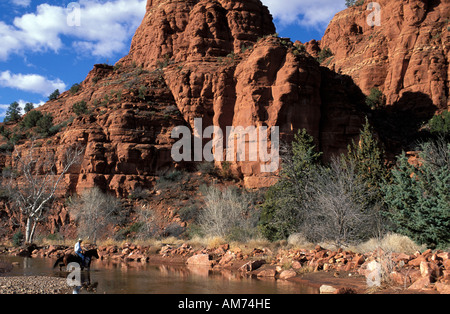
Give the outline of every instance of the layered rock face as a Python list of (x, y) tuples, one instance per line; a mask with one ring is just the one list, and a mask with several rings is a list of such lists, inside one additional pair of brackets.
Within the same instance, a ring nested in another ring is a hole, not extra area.
[[(306, 51), (299, 48), (288, 39), (278, 38), (268, 9), (258, 0), (148, 0), (146, 16), (133, 39), (129, 54), (114, 65), (96, 65), (80, 86), (64, 93), (58, 98), (37, 109), (54, 117), (54, 123), (59, 124), (59, 131), (52, 137), (38, 140), (39, 154), (56, 156), (60, 168), (66, 148), (78, 143), (85, 148), (81, 164), (72, 168), (59, 192), (60, 196), (69, 195), (96, 186), (125, 198), (138, 188), (152, 190), (158, 177), (166, 171), (192, 165), (174, 160), (171, 151), (177, 140), (171, 137), (174, 128), (182, 126), (195, 133), (197, 119), (202, 119), (201, 132), (212, 125), (225, 132), (228, 127), (279, 127), (281, 141), (289, 142), (297, 131), (304, 128), (315, 138), (317, 146), (326, 159), (346, 151), (350, 141), (358, 136), (367, 111), (365, 97), (373, 86), (380, 88), (386, 96), (388, 103), (397, 108), (429, 113), (429, 107), (434, 111), (448, 108), (449, 61), (448, 44), (448, 1), (379, 1), (383, 8), (381, 26), (370, 27), (367, 23), (366, 5), (353, 7), (336, 15), (322, 40), (305, 44)], [(248, 188), (270, 187), (277, 179), (277, 172), (262, 172), (261, 167), (266, 161), (234, 158), (230, 167)], [(68, 222), (68, 214), (62, 206), (49, 218), (51, 231)], [(326, 46), (335, 54), (320, 66), (315, 58)], [(74, 105), (83, 102), (87, 105), (88, 112), (75, 114)], [(15, 166), (10, 156), (1, 156), (1, 166)], [(408, 119), (402, 114), (389, 116), (394, 124)], [(391, 136), (389, 126), (378, 123), (379, 130), (384, 130)], [(17, 146), (25, 150), (31, 143), (25, 140)], [(245, 136), (246, 151), (254, 140)], [(401, 147), (397, 139), (390, 147)], [(263, 148), (256, 146), (259, 157)], [(0, 211), (0, 215), (9, 215), (8, 211)], [(160, 208), (167, 210), (163, 204), (157, 203)], [(224, 166), (220, 160), (215, 166)]]
[[(355, 109), (358, 102), (350, 101), (353, 84), (347, 81), (337, 98), (329, 97), (322, 87), (328, 85), (322, 81), (325, 76), (333, 86), (336, 81), (343, 87), (340, 75), (327, 75), (310, 55), (297, 50), (290, 41), (271, 36), (275, 30), (269, 10), (258, 0), (247, 1), (239, 0), (223, 0), (219, 1), (148, 1), (147, 12), (142, 24), (135, 34), (130, 52), (121, 62), (138, 64), (149, 70), (164, 68), (164, 78), (186, 122), (194, 129), (196, 118), (202, 118), (203, 128), (213, 125), (225, 131), (227, 127), (272, 127), (279, 126), (282, 138), (289, 139), (299, 128), (306, 128), (316, 139), (327, 157), (342, 150), (351, 138), (358, 134), (361, 120)], [(276, 179), (275, 173), (264, 174), (260, 170), (260, 161), (252, 162), (233, 162), (233, 169), (243, 177), (248, 188), (272, 185)], [(328, 115), (333, 110), (334, 116)]]
[(275, 27), (267, 7), (263, 6), (259, 0), (229, 0), (209, 1), (189, 0), (185, 1), (173, 0), (148, 0), (145, 18), (134, 36), (128, 58), (129, 58), (146, 68), (154, 66), (165, 59), (169, 59), (175, 62), (182, 62), (207, 58), (224, 57), (231, 53), (239, 53), (242, 47), (255, 43), (258, 38), (275, 33)]
[[(400, 1), (378, 0), (379, 6), (369, 7), (369, 0), (362, 5), (352, 7), (337, 14), (331, 22), (320, 44), (322, 49), (329, 47), (335, 56), (327, 61), (327, 66), (334, 71), (351, 76), (355, 82), (367, 96), (372, 88), (377, 87), (384, 93), (388, 105), (400, 104), (419, 110), (424, 98), (429, 98), (427, 103), (434, 105), (438, 111), (450, 108), (449, 87), (450, 71), (449, 67), (450, 57), (450, 0), (416, 0)], [(405, 95), (409, 95), (409, 99), (402, 99)]]
[[(53, 115), (55, 124), (63, 123), (60, 131), (54, 136), (39, 142), (42, 154), (54, 154), (60, 161), (66, 148), (78, 142), (85, 147), (82, 163), (71, 169), (61, 190), (68, 193), (79, 193), (87, 188), (98, 186), (125, 198), (139, 187), (151, 189), (157, 177), (166, 170), (186, 166), (173, 160), (171, 150), (176, 140), (170, 137), (175, 127), (186, 126), (194, 131), (196, 118), (202, 120), (202, 130), (214, 125), (224, 131), (229, 127), (279, 127), (281, 139), (289, 142), (298, 129), (304, 128), (315, 137), (319, 149), (324, 152), (326, 158), (346, 150), (348, 142), (358, 135), (363, 119), (359, 106), (364, 102), (364, 96), (349, 77), (340, 75), (320, 66), (308, 53), (299, 50), (288, 40), (272, 36), (275, 30), (269, 10), (258, 0), (180, 1), (149, 0), (147, 6), (147, 13), (133, 40), (130, 53), (114, 66), (96, 65), (79, 87), (63, 94), (57, 99), (37, 109)], [(277, 180), (277, 172), (261, 172), (261, 159), (240, 161), (233, 159), (230, 168), (251, 188), (270, 186)], [(76, 116), (73, 105), (85, 101), (90, 112)], [(251, 139), (246, 137), (243, 141), (250, 145)], [(5, 166), (13, 162), (6, 157)], [(259, 157), (261, 152), (257, 145)]]

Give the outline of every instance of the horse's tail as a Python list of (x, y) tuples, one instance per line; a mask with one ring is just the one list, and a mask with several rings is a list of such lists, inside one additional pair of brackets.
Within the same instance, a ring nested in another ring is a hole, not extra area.
[(63, 262), (64, 256), (62, 256), (58, 258), (54, 264), (53, 268), (56, 268), (59, 264)]

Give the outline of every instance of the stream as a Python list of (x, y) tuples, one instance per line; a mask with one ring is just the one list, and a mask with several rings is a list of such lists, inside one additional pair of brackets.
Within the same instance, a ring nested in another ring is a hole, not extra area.
[[(204, 268), (193, 268), (182, 265), (178, 266), (166, 265), (158, 265), (135, 263), (115, 263), (107, 261), (94, 260), (90, 272), (82, 271), (82, 280), (85, 284), (80, 293), (87, 294), (315, 294), (319, 293), (317, 288), (306, 286), (293, 282), (272, 279), (257, 279), (226, 271), (217, 272)], [(40, 276), (67, 277), (69, 273), (53, 268), (54, 259), (35, 258), (7, 257), (3, 256), (0, 260), (14, 264), (13, 270), (5, 275), (10, 276)]]

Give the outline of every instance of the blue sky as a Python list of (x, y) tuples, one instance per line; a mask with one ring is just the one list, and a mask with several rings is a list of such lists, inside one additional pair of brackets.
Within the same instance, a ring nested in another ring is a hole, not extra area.
[[(106, 63), (113, 64), (127, 54), (134, 32), (140, 24), (145, 13), (146, 0), (85, 0), (71, 1), (1, 0), (0, 5), (0, 121), (9, 103), (16, 101), (22, 104), (29, 102), (39, 105), (44, 103), (51, 92), (58, 88), (61, 92), (67, 90), (75, 83), (82, 82), (95, 63)], [(304, 42), (314, 39), (320, 39), (328, 23), (335, 14), (345, 8), (345, 1), (333, 0), (261, 0), (268, 6), (274, 17), (278, 32), (281, 36)]]

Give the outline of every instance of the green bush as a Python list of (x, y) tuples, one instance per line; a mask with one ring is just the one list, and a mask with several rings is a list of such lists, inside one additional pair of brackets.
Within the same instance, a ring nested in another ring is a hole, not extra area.
[(60, 93), (59, 89), (56, 89), (49, 97), (50, 102), (51, 100), (55, 100), (58, 99), (59, 95), (60, 97)]
[(84, 100), (79, 102), (78, 102), (73, 105), (72, 108), (75, 114), (78, 116), (89, 113), (88, 112), (88, 110), (86, 102)]
[(386, 102), (385, 97), (381, 91), (377, 88), (372, 88), (369, 95), (366, 98), (366, 105), (372, 109), (373, 110), (378, 108), (382, 108), (385, 104)]
[(73, 87), (70, 88), (70, 92), (73, 94), (76, 94), (81, 89), (81, 85), (77, 83), (71, 86)]
[(385, 153), (377, 139), (374, 136), (374, 131), (366, 117), (366, 122), (361, 130), (359, 140), (358, 142), (352, 141), (352, 144), (348, 148), (346, 159), (354, 163), (359, 177), (367, 184), (368, 189), (373, 191), (375, 199), (372, 201), (377, 201), (382, 198), (380, 188), (381, 184), (388, 178), (389, 174), (385, 161)]
[(364, 0), (346, 0), (345, 3), (347, 7), (358, 6), (360, 6), (364, 4)]
[(11, 240), (14, 246), (18, 247), (21, 246), (24, 239), (24, 236), (22, 232), (21, 231), (17, 231), (13, 236)]
[(39, 120), (43, 118), (44, 115), (40, 111), (36, 110), (31, 111), (25, 115), (23, 120), (22, 121), (22, 126), (26, 129), (30, 129), (36, 126)]
[(450, 111), (444, 111), (442, 114), (434, 116), (429, 122), (429, 124), (430, 132), (433, 133), (445, 135), (449, 135), (450, 133)]
[(3, 153), (10, 153), (14, 151), (14, 144), (13, 144), (10, 142), (7, 143), (0, 146), (0, 152)]
[(319, 52), (318, 58), (317, 56), (317, 61), (320, 63), (324, 62), (325, 60), (333, 56), (333, 55), (332, 51), (328, 48), (326, 48), (322, 50)]
[(36, 129), (37, 133), (38, 133), (45, 137), (52, 135), (50, 131), (53, 126), (53, 118), (51, 114), (46, 114), (42, 116), (42, 118), (37, 121), (36, 125)]

